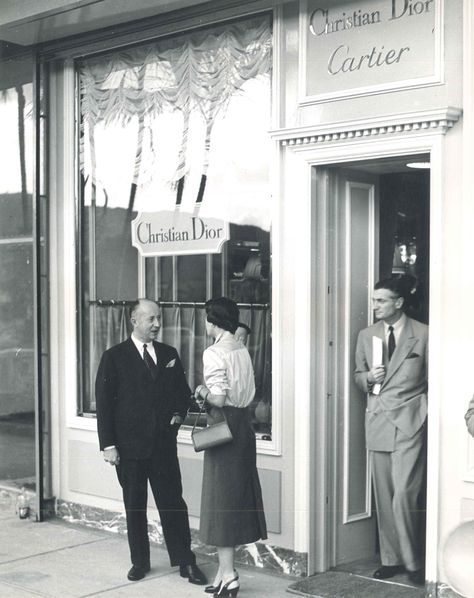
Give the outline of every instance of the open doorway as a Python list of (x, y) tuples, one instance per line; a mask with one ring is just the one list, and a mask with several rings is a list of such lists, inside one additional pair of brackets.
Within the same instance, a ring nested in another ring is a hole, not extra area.
[[(316, 167), (316, 196), (318, 205), (324, 203), (326, 223), (326, 249), (329, 289), (329, 322), (327, 344), (329, 355), (327, 360), (329, 388), (328, 396), (332, 397), (328, 425), (331, 431), (328, 470), (330, 494), (328, 498), (330, 507), (329, 551), (328, 566), (370, 576), (380, 564), (377, 526), (372, 491), (370, 465), (365, 445), (365, 429), (366, 396), (358, 389), (353, 380), (355, 347), (359, 331), (373, 323), (371, 296), (375, 281), (394, 275), (408, 275), (412, 283), (408, 316), (425, 323), (429, 323), (429, 226), (430, 182), (429, 155), (422, 154), (321, 166)], [(404, 575), (392, 579), (406, 584)]]

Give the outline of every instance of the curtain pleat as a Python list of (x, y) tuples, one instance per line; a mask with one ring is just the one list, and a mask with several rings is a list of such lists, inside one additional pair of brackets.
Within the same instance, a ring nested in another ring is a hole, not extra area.
[(179, 111), (183, 117), (182, 142), (176, 159), (175, 172), (171, 184), (175, 185), (186, 176), (188, 169), (186, 158), (191, 114), (199, 114), (205, 125), (206, 132), (202, 150), (203, 176), (207, 174), (212, 130), (217, 116), (225, 110), (232, 96), (241, 91), (243, 85), (251, 79), (270, 73), (272, 43), (269, 17), (260, 16), (238, 22), (228, 23), (205, 30), (165, 39), (147, 45), (134, 47), (82, 61), (79, 65), (82, 115), (89, 130), (89, 144), (92, 165), (90, 175), (95, 183), (94, 152), (95, 126), (118, 121), (124, 125), (133, 119), (138, 119), (138, 136), (134, 180), (155, 173), (159, 166), (153, 151), (148, 152), (146, 165), (142, 152), (144, 129), (150, 133), (150, 147), (154, 147), (153, 136), (158, 134), (151, 125), (158, 115)]

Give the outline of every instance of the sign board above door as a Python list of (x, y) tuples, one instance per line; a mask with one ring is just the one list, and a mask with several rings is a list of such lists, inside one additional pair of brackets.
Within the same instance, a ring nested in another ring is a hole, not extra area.
[(301, 0), (300, 37), (302, 41), (300, 71), (300, 80), (303, 93), (302, 103), (314, 103), (338, 98), (378, 93), (411, 87), (441, 83), (441, 0)]
[(200, 216), (196, 214), (177, 211), (159, 211), (151, 213), (139, 213), (131, 223), (132, 237), (132, 245), (137, 248), (141, 255), (145, 257), (173, 255), (182, 255), (216, 253), (220, 252), (225, 241), (229, 240), (229, 223), (222, 220)]

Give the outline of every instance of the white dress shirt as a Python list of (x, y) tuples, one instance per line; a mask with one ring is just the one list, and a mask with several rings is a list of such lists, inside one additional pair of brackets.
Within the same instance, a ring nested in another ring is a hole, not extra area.
[(132, 332), (131, 339), (139, 352), (143, 360), (144, 351), (143, 347), (147, 344), (147, 350), (149, 354), (152, 358), (155, 364), (157, 364), (157, 360), (156, 353), (154, 347), (153, 342), (149, 342), (145, 343), (146, 342), (140, 341)]
[(254, 372), (250, 356), (246, 347), (236, 339), (231, 332), (225, 331), (217, 337), (213, 345), (207, 348), (203, 354), (203, 372), (205, 384), (212, 394), (221, 395), (226, 395), (225, 405), (242, 408), (248, 406), (253, 400), (255, 393), (255, 385)]

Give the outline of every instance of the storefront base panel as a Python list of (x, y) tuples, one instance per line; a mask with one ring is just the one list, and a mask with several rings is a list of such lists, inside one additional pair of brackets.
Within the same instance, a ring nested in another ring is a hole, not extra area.
[(426, 587), (425, 594), (427, 598), (464, 598), (452, 589), (447, 585), (443, 583), (437, 582), (427, 582)]
[[(307, 576), (307, 554), (260, 542), (253, 544), (239, 546), (236, 551), (236, 560), (238, 564), (262, 568), (279, 574), (297, 576)], [(122, 534), (126, 534), (126, 525), (125, 514), (71, 502), (58, 500), (56, 515), (65, 521), (72, 523), (81, 524), (105, 531)], [(217, 558), (216, 548), (204, 544), (199, 540), (197, 530), (191, 529), (193, 550), (199, 554)], [(148, 526), (149, 537), (151, 542), (160, 545), (165, 545), (159, 521), (149, 519)]]

